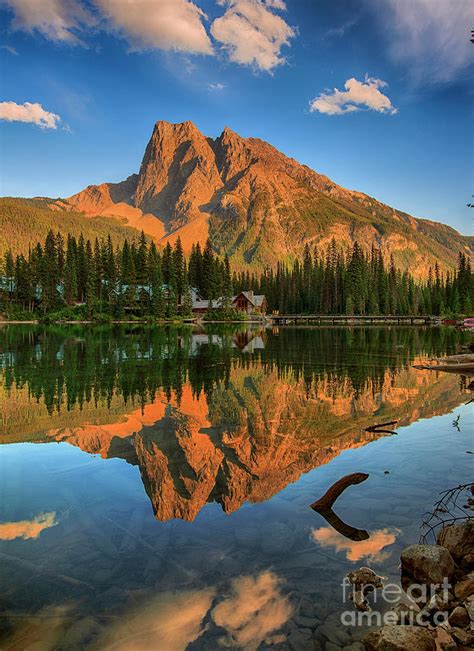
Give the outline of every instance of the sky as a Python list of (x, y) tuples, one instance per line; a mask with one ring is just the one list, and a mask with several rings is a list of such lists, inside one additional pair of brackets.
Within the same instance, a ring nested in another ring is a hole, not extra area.
[(447, 223), (466, 234), (471, 232), (473, 181), (474, 87), (472, 83), (474, 44), (469, 41), (474, 22), (474, 3), (470, 0), (177, 0), (0, 0), (0, 195), (67, 197), (92, 183), (117, 182), (137, 171), (155, 121), (193, 121), (205, 134), (216, 138), (226, 125), (243, 136), (259, 137), (343, 186), (365, 192), (383, 202), (417, 216)]

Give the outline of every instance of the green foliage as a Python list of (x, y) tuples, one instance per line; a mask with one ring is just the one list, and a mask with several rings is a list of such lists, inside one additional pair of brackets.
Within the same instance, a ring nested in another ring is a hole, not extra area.
[(28, 199), (5, 197), (0, 199), (0, 256), (2, 260), (7, 250), (11, 249), (13, 255), (22, 254), (27, 257), (29, 250), (34, 248), (38, 241), (44, 241), (49, 231), (59, 232), (66, 241), (68, 234), (78, 239), (82, 232), (85, 239), (96, 240), (106, 240), (110, 236), (114, 246), (123, 243), (125, 239), (136, 241), (140, 234), (134, 229), (113, 218), (103, 217), (86, 218), (83, 213), (72, 211), (63, 211), (49, 208), (53, 200), (41, 199)]
[(92, 313), (92, 320), (97, 323), (102, 324), (104, 324), (111, 323), (112, 319), (112, 315), (108, 313), (100, 312), (96, 313)]
[(77, 321), (79, 322), (87, 319), (87, 315), (85, 306), (75, 306), (71, 307), (65, 307), (56, 311), (47, 313), (46, 315), (40, 316), (40, 322), (45, 323), (55, 323)]
[(12, 321), (29, 321), (36, 320), (37, 315), (33, 312), (26, 310), (16, 305), (9, 305), (5, 312), (5, 316), (7, 320)]
[(387, 269), (381, 251), (374, 248), (366, 255), (356, 241), (350, 253), (338, 248), (334, 239), (325, 250), (311, 251), (306, 247), (301, 258), (297, 258), (291, 266), (278, 262), (276, 270), (268, 269), (260, 276), (244, 272), (234, 276), (233, 284), (236, 293), (251, 288), (257, 293), (266, 294), (269, 310), (287, 314), (407, 315), (430, 314), (436, 315), (453, 314), (468, 314), (474, 307), (474, 281), (469, 260), (463, 253), (459, 253), (458, 272), (443, 276), (436, 263), (426, 282), (417, 284), (411, 275), (398, 269), (393, 259)]
[(231, 308), (225, 309), (213, 309), (208, 311), (204, 316), (204, 321), (243, 321), (248, 319), (248, 315), (242, 312)]
[(275, 269), (265, 269), (261, 275), (247, 271), (232, 275), (228, 257), (220, 258), (214, 253), (209, 240), (202, 252), (199, 245), (193, 246), (188, 264), (185, 258), (179, 237), (172, 248), (169, 242), (161, 253), (142, 234), (138, 242), (125, 240), (121, 246), (115, 246), (111, 237), (92, 242), (81, 233), (78, 238), (69, 234), (66, 242), (61, 233), (49, 230), (43, 242), (34, 245), (26, 256), (6, 250), (0, 270), (3, 278), (0, 288), (0, 307), (6, 314), (17, 308), (32, 316), (38, 313), (49, 322), (88, 319), (102, 322), (148, 318), (173, 320), (187, 318), (192, 314), (191, 288), (210, 302), (206, 319), (229, 320), (243, 319), (243, 315), (232, 310), (232, 295), (249, 290), (266, 295), (269, 310), (287, 314), (379, 314), (383, 315), (430, 314), (469, 314), (474, 307), (474, 283), (469, 259), (460, 252), (457, 272), (442, 275), (437, 262), (424, 283), (417, 283), (409, 273), (399, 271), (392, 257), (387, 268), (381, 251), (373, 248), (368, 255), (356, 241), (349, 252), (338, 247), (334, 238), (325, 250), (305, 248), (301, 257), (296, 259), (291, 266), (280, 260)]

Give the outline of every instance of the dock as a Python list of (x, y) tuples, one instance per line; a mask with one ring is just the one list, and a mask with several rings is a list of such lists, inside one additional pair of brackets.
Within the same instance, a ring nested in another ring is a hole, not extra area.
[(401, 316), (383, 315), (318, 315), (294, 314), (288, 315), (274, 314), (272, 315), (267, 315), (267, 320), (274, 325), (296, 325), (303, 324), (307, 325), (311, 324), (324, 325), (358, 325), (377, 324), (382, 325), (386, 324), (407, 325), (433, 325), (441, 323), (440, 317), (429, 315), (405, 315)]

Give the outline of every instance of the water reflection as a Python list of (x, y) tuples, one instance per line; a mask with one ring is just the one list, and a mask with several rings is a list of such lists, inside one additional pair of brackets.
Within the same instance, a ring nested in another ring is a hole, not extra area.
[(364, 559), (373, 562), (380, 563), (389, 558), (391, 551), (381, 551), (395, 542), (400, 531), (396, 529), (392, 530), (386, 528), (377, 530), (371, 531), (366, 540), (351, 540), (329, 527), (322, 527), (312, 531), (312, 539), (323, 547), (331, 548), (338, 552), (345, 552), (346, 558), (351, 561), (358, 561)]
[(57, 525), (58, 523), (55, 512), (48, 513), (43, 513), (39, 514), (30, 520), (25, 520), (14, 522), (0, 522), (0, 540), (13, 540), (17, 538), (21, 538), (25, 540), (30, 539), (36, 539), (44, 530)]
[(422, 355), (452, 349), (463, 337), (454, 331), (433, 329), (317, 329), (295, 332), (290, 330), (195, 333), (189, 329), (105, 329), (92, 332), (37, 328), (0, 329), (3, 366), (0, 402), (3, 408), (2, 441), (66, 442), (104, 458), (120, 458), (139, 467), (143, 484), (158, 520), (178, 518), (191, 522), (207, 502), (218, 502), (226, 513), (233, 513), (245, 503), (264, 501), (311, 469), (326, 463), (344, 450), (364, 445), (386, 434), (381, 431), (364, 431), (371, 425), (396, 418), (402, 425), (449, 410), (461, 401), (458, 378), (444, 374), (438, 378), (410, 367)]
[[(464, 335), (445, 329), (377, 328), (252, 331), (145, 328), (92, 328), (0, 327), (0, 471), (1, 483), (0, 520), (7, 535), (0, 537), (0, 647), (11, 648), (161, 649), (199, 651), (217, 648), (323, 648), (336, 637), (341, 648), (357, 642), (364, 631), (343, 629), (338, 619), (341, 606), (340, 582), (350, 567), (363, 560), (378, 567), (378, 573), (397, 581), (400, 548), (418, 539), (421, 514), (429, 509), (437, 492), (472, 475), (467, 407), (458, 407), (467, 397), (462, 379), (411, 368), (418, 360), (456, 351)], [(365, 526), (370, 537), (358, 542), (342, 537), (308, 506), (339, 478), (355, 471), (369, 474), (368, 481), (338, 497), (337, 512), (342, 521)], [(369, 425), (398, 419), (396, 438), (365, 430)], [(453, 409), (461, 414), (461, 433), (452, 429)]]

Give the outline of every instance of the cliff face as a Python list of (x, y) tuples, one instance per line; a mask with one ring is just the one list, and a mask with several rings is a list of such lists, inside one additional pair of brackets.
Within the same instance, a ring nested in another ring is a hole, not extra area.
[(178, 124), (157, 122), (145, 152), (139, 172), (121, 183), (91, 186), (66, 200), (54, 203), (58, 208), (82, 210), (89, 216), (100, 214), (127, 219), (130, 225), (144, 230), (162, 244), (180, 237), (187, 252), (196, 241), (203, 245), (208, 236), (217, 252), (228, 253), (235, 267), (251, 266), (257, 268), (275, 264), (277, 257), (289, 260), (302, 253), (305, 244), (325, 246), (334, 236), (340, 245), (350, 247), (356, 239), (367, 249), (374, 245), (381, 248), (386, 258), (393, 254), (398, 267), (410, 270), (419, 277), (424, 277), (437, 259), (442, 269), (455, 266), (459, 250), (468, 250), (469, 240), (448, 226), (415, 218), (389, 207), (362, 193), (342, 188), (326, 177), (286, 156), (267, 143), (256, 138), (244, 138), (227, 128), (215, 140), (205, 137), (191, 121)]

